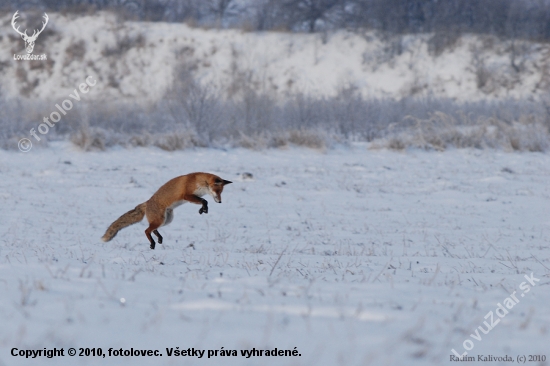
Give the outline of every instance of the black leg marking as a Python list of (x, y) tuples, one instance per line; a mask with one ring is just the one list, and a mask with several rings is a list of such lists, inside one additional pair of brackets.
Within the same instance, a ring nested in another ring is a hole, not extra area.
[(153, 249), (154, 251), (156, 243), (150, 234), (146, 229), (145, 233), (150, 242), (150, 249)]
[(207, 215), (208, 211), (208, 202), (204, 199), (202, 199), (202, 206), (200, 210), (199, 209), (199, 214), (206, 213)]
[(158, 231), (159, 230), (154, 230), (153, 232), (158, 238), (158, 243), (161, 244), (162, 244), (163, 240), (163, 238)]

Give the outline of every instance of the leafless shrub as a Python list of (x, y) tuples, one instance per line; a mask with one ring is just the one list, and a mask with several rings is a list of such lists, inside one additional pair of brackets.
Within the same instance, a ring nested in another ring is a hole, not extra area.
[(193, 147), (202, 146), (204, 147), (197, 138), (194, 133), (182, 132), (173, 132), (175, 133), (164, 134), (155, 136), (153, 145), (167, 151), (171, 151), (188, 149)]
[(86, 44), (84, 40), (80, 40), (77, 42), (73, 43), (66, 48), (65, 53), (66, 53), (65, 58), (64, 66), (66, 66), (72, 62), (74, 61), (81, 62), (83, 59), (86, 53)]
[(143, 133), (138, 135), (134, 135), (130, 138), (128, 142), (131, 147), (144, 147), (151, 146), (153, 143), (153, 138), (151, 134), (146, 132)]
[[(0, 149), (7, 150), (15, 151), (19, 150), (19, 146), (18, 144), (20, 139), (23, 138), (29, 138), (26, 136), (21, 136), (17, 137), (15, 136), (10, 137), (12, 138), (4, 139), (0, 140)], [(47, 141), (43, 141), (42, 146), (47, 145)]]
[[(114, 101), (82, 101), (47, 134), (41, 136), (43, 141), (67, 138), (83, 150), (104, 150), (115, 145), (127, 147), (153, 146), (170, 151), (196, 147), (223, 146), (238, 146), (253, 149), (279, 148), (292, 145), (323, 149), (349, 141), (369, 141), (374, 146), (402, 149), (409, 147), (442, 150), (453, 147), (495, 148), (509, 150), (548, 151), (548, 131), (550, 127), (550, 114), (548, 104), (521, 100), (486, 101), (463, 103), (441, 98), (364, 99), (353, 85), (345, 85), (335, 97), (313, 97), (302, 94), (289, 94), (283, 99), (277, 99), (268, 92), (244, 86), (234, 98), (227, 98), (225, 90), (217, 90), (194, 79), (193, 65), (189, 64), (177, 77), (173, 88), (164, 99), (154, 104)], [(37, 128), (37, 122), (55, 103), (19, 98), (8, 102), (0, 96), (0, 148), (13, 149), (16, 141), (25, 136), (31, 128)]]
[(491, 81), (493, 77), (491, 72), (486, 65), (485, 61), (480, 54), (479, 49), (472, 49), (473, 58), (472, 63), (476, 79), (476, 85), (478, 89), (483, 91), (489, 93), (494, 89), (491, 84)]
[(107, 57), (120, 57), (131, 49), (134, 48), (141, 48), (145, 46), (146, 41), (145, 36), (141, 33), (135, 35), (131, 35), (125, 34), (122, 38), (117, 34), (116, 42), (114, 46), (107, 46), (102, 52), (102, 56)]
[(246, 135), (241, 132), (239, 138), (235, 141), (234, 145), (237, 146), (253, 150), (261, 150), (265, 149), (269, 147), (269, 138), (263, 134)]
[[(374, 53), (368, 52), (364, 52), (362, 55), (362, 63), (368, 65), (372, 65), (373, 71), (376, 71), (380, 65), (387, 64), (393, 66), (395, 59), (402, 54), (404, 50), (403, 41), (403, 35), (399, 34), (397, 35), (386, 33), (379, 33), (379, 37), (383, 40), (383, 48), (377, 49)], [(368, 33), (363, 33), (369, 42), (372, 36)]]
[(458, 32), (444, 31), (435, 32), (433, 36), (428, 40), (428, 52), (432, 55), (436, 57), (442, 54), (445, 50), (452, 49), (457, 43), (460, 38), (460, 34)]
[(103, 151), (107, 148), (107, 135), (106, 131), (98, 128), (92, 128), (85, 126), (79, 130), (74, 133), (71, 137), (71, 142), (78, 147), (85, 151), (92, 151), (96, 150)]
[(248, 135), (243, 133), (240, 134), (238, 138), (234, 140), (232, 146), (241, 147), (254, 150), (262, 150), (268, 148), (279, 148), (291, 146), (295, 146), (306, 147), (314, 149), (324, 150), (331, 145), (330, 144), (331, 140), (325, 132), (318, 130), (297, 129), (297, 130), (282, 131), (266, 133), (256, 133)]
[(526, 68), (526, 63), (531, 57), (531, 48), (530, 43), (525, 41), (511, 40), (508, 52), (509, 57), (510, 61), (510, 65), (516, 73), (520, 73), (525, 72)]
[(413, 125), (384, 139), (379, 140), (372, 144), (373, 149), (383, 147), (392, 149), (401, 150), (408, 147), (442, 151), (451, 147), (458, 148), (497, 148), (511, 151), (515, 150), (524, 151), (547, 151), (550, 147), (550, 130), (543, 120), (534, 116), (523, 116), (516, 121), (509, 122), (493, 117), (479, 120), (475, 122), (467, 120), (460, 122), (453, 117), (437, 111), (429, 119), (420, 119), (409, 117), (414, 121)]
[(299, 146), (307, 147), (317, 149), (325, 149), (327, 146), (327, 142), (326, 135), (320, 131), (314, 130), (299, 129), (297, 130), (291, 130), (287, 133), (289, 134), (288, 141), (292, 144)]
[(407, 146), (403, 140), (403, 139), (394, 136), (388, 139), (385, 145), (382, 144), (382, 145), (377, 142), (376, 142), (372, 145), (374, 148), (379, 147), (383, 147), (383, 146), (393, 150), (404, 150)]

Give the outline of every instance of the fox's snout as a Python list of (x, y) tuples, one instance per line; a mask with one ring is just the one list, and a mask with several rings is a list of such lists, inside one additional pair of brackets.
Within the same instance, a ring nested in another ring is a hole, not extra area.
[(233, 183), (231, 181), (223, 180), (219, 178), (217, 178), (214, 182), (214, 188), (211, 188), (212, 197), (216, 203), (222, 203), (221, 194), (225, 185)]

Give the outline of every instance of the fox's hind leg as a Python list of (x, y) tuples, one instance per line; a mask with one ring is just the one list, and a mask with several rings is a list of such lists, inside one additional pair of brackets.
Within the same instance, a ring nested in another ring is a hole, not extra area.
[(168, 210), (161, 210), (158, 205), (153, 202), (147, 201), (147, 208), (145, 213), (149, 223), (149, 227), (145, 231), (146, 236), (150, 242), (150, 248), (155, 249), (156, 242), (151, 235), (152, 232), (157, 236), (159, 244), (162, 244), (163, 239), (157, 230), (160, 227), (165, 223), (166, 213), (164, 212)]
[(158, 238), (158, 243), (161, 244), (162, 244), (163, 240), (163, 238), (158, 231), (159, 230), (154, 230), (153, 232)]
[[(169, 208), (168, 207), (165, 211), (164, 216), (164, 220), (162, 225), (160, 226), (164, 226), (167, 225), (172, 222), (173, 218), (173, 209)], [(163, 240), (163, 238), (158, 231), (156, 229), (152, 231), (158, 238), (158, 243), (161, 244), (162, 244)]]
[(157, 228), (161, 225), (157, 223), (152, 222), (154, 223), (150, 223), (149, 227), (145, 230), (145, 233), (150, 242), (150, 248), (154, 250), (156, 244), (154, 240), (151, 235), (151, 232), (155, 232), (155, 233), (159, 238), (159, 243), (162, 243), (162, 237), (158, 233)]

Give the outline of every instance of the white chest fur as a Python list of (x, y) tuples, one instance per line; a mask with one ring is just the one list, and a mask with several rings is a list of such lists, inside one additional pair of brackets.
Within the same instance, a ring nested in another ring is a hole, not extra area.
[(201, 197), (205, 195), (209, 194), (209, 188), (204, 186), (200, 186), (195, 190), (194, 194), (199, 197)]

